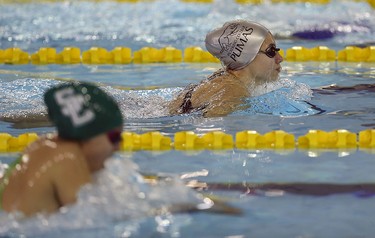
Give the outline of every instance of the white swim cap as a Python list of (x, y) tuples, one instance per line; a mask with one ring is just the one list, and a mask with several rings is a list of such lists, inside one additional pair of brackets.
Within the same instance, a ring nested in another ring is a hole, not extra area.
[(258, 53), (263, 42), (268, 34), (269, 30), (260, 24), (255, 22), (240, 20), (234, 20), (226, 23), (221, 27), (210, 32), (206, 35), (205, 45), (208, 51), (222, 62), (228, 69), (235, 70), (242, 69), (252, 62)]

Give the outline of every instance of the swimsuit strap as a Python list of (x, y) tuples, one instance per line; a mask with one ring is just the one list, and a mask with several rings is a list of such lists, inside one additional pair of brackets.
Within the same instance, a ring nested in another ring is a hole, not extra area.
[(223, 68), (220, 68), (220, 69), (216, 71), (207, 77), (207, 80), (211, 80), (215, 78), (219, 77), (225, 74), (226, 72), (227, 71)]
[(209, 76), (208, 75), (207, 79), (205, 79), (209, 81), (219, 77), (225, 76), (229, 77), (233, 77), (235, 79), (241, 81), (238, 76), (237, 76), (233, 73), (230, 71), (223, 69), (225, 68), (220, 68), (220, 69), (216, 71)]
[[(209, 104), (210, 103), (207, 103), (199, 107), (195, 108), (192, 105), (191, 98), (194, 91), (198, 86), (200, 84), (192, 84), (186, 89), (186, 93), (183, 99), (183, 101), (178, 112), (181, 114), (183, 114), (200, 111), (206, 108)], [(209, 76), (205, 80), (205, 81), (209, 81), (222, 76), (226, 74), (228, 74), (234, 77), (234, 78), (238, 79), (238, 77), (230, 72), (226, 71), (224, 68), (220, 68), (220, 69), (216, 71)]]
[(196, 84), (194, 84), (189, 86), (185, 95), (183, 99), (183, 101), (180, 107), (180, 108), (179, 112), (183, 114), (191, 112), (194, 108), (192, 106), (191, 100), (192, 94), (195, 89), (198, 85)]

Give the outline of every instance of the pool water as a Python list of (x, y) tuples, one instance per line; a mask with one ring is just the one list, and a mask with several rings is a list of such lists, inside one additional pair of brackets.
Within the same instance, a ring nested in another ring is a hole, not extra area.
[[(374, 191), (365, 189), (366, 184), (374, 186), (375, 175), (373, 171), (375, 158), (373, 151), (343, 148), (327, 150), (241, 150), (151, 151), (119, 152), (109, 160), (104, 171), (96, 175), (96, 183), (82, 188), (77, 204), (65, 208), (51, 216), (40, 215), (24, 220), (16, 214), (0, 213), (0, 237), (277, 237), (372, 237), (375, 232), (375, 205)], [(221, 65), (213, 63), (196, 63), (97, 65), (80, 64), (74, 65), (0, 65), (0, 115), (6, 117), (45, 113), (41, 95), (47, 87), (69, 80), (78, 80), (98, 83), (118, 100), (126, 118), (124, 130), (141, 134), (150, 131), (159, 131), (172, 138), (177, 131), (193, 131), (199, 135), (218, 130), (234, 136), (238, 131), (255, 130), (262, 134), (276, 130), (283, 130), (298, 137), (313, 129), (326, 130), (346, 129), (355, 133), (375, 127), (374, 92), (365, 90), (322, 93), (316, 89), (333, 83), (342, 86), (374, 83), (375, 68), (373, 63), (323, 62), (284, 62), (280, 82), (258, 90), (259, 95), (248, 100), (250, 108), (223, 117), (207, 118), (197, 115), (169, 116), (164, 106), (180, 89), (191, 83), (197, 83)], [(337, 51), (351, 44), (372, 44), (375, 34), (375, 11), (364, 1), (333, 1), (326, 5), (295, 3), (240, 5), (228, 0), (205, 4), (188, 3), (176, 1), (141, 2), (134, 4), (106, 1), (93, 3), (87, 1), (46, 3), (4, 4), (0, 5), (0, 49), (19, 47), (32, 54), (41, 47), (54, 47), (59, 51), (68, 46), (77, 46), (83, 51), (95, 46), (111, 49), (116, 46), (126, 46), (135, 51), (145, 46), (158, 47), (172, 46), (181, 49), (194, 45), (203, 47), (204, 35), (211, 29), (232, 18), (245, 18), (259, 21), (268, 27), (277, 37), (278, 46), (283, 49), (299, 45), (310, 47), (325, 45)], [(327, 185), (359, 185), (344, 194), (334, 189), (328, 194), (312, 194), (308, 188), (297, 193), (292, 189), (260, 189), (261, 186), (275, 183), (319, 185), (321, 192)], [(55, 130), (47, 125), (27, 125), (0, 120), (0, 131), (16, 136), (25, 132), (47, 133)], [(308, 29), (328, 29), (335, 34), (330, 39), (311, 40), (291, 38), (292, 33)], [(201, 194), (217, 202), (217, 207), (191, 211), (191, 207), (207, 202)], [(1, 168), (15, 159), (18, 153), (1, 153), (0, 158)], [(163, 176), (156, 186), (145, 183), (141, 174)], [(241, 214), (232, 214), (227, 206), (241, 210)], [(185, 186), (189, 183), (195, 185), (195, 189)], [(253, 189), (252, 184), (258, 185), (259, 189)]]

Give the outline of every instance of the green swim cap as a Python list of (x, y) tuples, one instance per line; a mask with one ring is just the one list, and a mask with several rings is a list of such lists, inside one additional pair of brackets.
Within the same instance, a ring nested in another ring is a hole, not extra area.
[(51, 120), (56, 126), (60, 137), (68, 139), (85, 140), (118, 127), (122, 127), (123, 119), (121, 112), (115, 100), (102, 90), (93, 84), (85, 83), (66, 83), (53, 87), (45, 92), (44, 96), (44, 100), (48, 110), (48, 114)]

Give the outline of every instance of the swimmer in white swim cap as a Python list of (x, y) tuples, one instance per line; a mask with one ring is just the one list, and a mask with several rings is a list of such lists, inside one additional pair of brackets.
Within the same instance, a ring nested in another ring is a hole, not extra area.
[(278, 52), (280, 49), (276, 47), (275, 39), (269, 30), (259, 23), (243, 20), (236, 20), (225, 23), (222, 27), (215, 29), (207, 34), (205, 42), (207, 50), (221, 61), (223, 67), (197, 85), (191, 85), (181, 92), (170, 104), (170, 115), (190, 113), (200, 111), (203, 115), (208, 117), (217, 116), (224, 116), (236, 110), (240, 109), (246, 98), (252, 96), (252, 91), (256, 87), (265, 83), (274, 81), (278, 79), (281, 68), (280, 64), (284, 59)]

